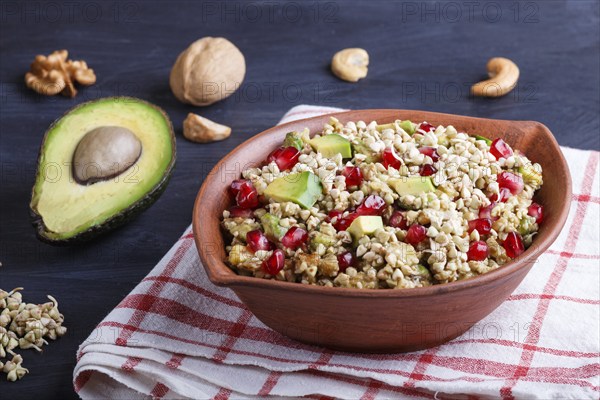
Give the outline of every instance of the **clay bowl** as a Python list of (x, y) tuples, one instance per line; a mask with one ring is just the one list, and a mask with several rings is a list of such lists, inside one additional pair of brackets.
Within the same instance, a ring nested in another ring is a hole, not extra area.
[(509, 296), (524, 278), (536, 260), (556, 239), (564, 224), (568, 214), (571, 194), (571, 180), (566, 162), (552, 133), (541, 123), (526, 121), (504, 121), (418, 111), (383, 109), (379, 110), (360, 110), (333, 114), (342, 122), (363, 120), (367, 123), (374, 120), (381, 124), (403, 119), (455, 126), (460, 131), (482, 135), (492, 139), (501, 137), (513, 147), (522, 151), (534, 162), (539, 162), (544, 170), (544, 185), (537, 195), (537, 201), (545, 207), (545, 220), (533, 244), (521, 257), (498, 269), (472, 279), (428, 287), (402, 290), (367, 290), (320, 287), (240, 276), (233, 272), (224, 262), (225, 257), (224, 244), (219, 224), (222, 211), (232, 204), (227, 191), (232, 180), (238, 179), (242, 170), (260, 163), (273, 150), (280, 145), (287, 132), (308, 127), (313, 133), (319, 131), (331, 115), (300, 120), (271, 128), (253, 137), (239, 146), (218, 163), (206, 179), (196, 199), (193, 215), (193, 225), (195, 240), (202, 262), (210, 280), (216, 285), (231, 288), (246, 306), (265, 324), (284, 335), (302, 342), (344, 351), (361, 352), (407, 352), (436, 346), (457, 337), (494, 310)]

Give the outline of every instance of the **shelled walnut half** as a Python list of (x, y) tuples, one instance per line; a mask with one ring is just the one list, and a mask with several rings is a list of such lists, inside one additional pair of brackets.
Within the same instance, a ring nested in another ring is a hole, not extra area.
[(96, 76), (93, 70), (87, 66), (86, 61), (78, 61), (68, 60), (68, 50), (57, 50), (47, 56), (41, 55), (37, 55), (31, 65), (30, 70), (25, 76), (25, 82), (28, 87), (41, 94), (46, 95), (55, 95), (60, 93), (69, 97), (74, 97), (77, 93), (75, 86), (75, 82), (86, 87), (96, 82)]

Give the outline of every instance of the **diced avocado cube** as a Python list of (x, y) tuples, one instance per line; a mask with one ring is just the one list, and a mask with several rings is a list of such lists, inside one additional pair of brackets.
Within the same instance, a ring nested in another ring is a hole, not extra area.
[(420, 264), (419, 263), (416, 267), (416, 275), (418, 275), (429, 278), (431, 277), (431, 274), (429, 270), (424, 266)]
[(433, 279), (430, 271), (424, 266), (420, 264), (418, 264), (415, 268), (415, 273), (410, 275), (414, 283), (419, 283), (423, 286), (429, 286), (433, 283)]
[(313, 250), (317, 250), (316, 249), (320, 243), (326, 247), (330, 247), (333, 246), (337, 242), (336, 238), (325, 234), (320, 232), (314, 232), (311, 236), (310, 241), (310, 245)]
[(355, 154), (357, 153), (365, 155), (365, 162), (370, 163), (376, 162), (378, 159), (377, 154), (361, 141), (357, 142), (359, 143), (352, 143), (352, 146)]
[(475, 136), (476, 140), (480, 140), (484, 141), (489, 147), (492, 143), (492, 140), (482, 136), (478, 135)]
[(406, 132), (410, 135), (414, 134), (416, 131), (416, 127), (417, 125), (413, 123), (409, 120), (404, 120), (400, 122), (400, 127)]
[(522, 175), (524, 182), (533, 186), (536, 188), (540, 187), (542, 184), (542, 174), (536, 169), (535, 165), (529, 164), (522, 166), (518, 167), (517, 171)]
[(402, 196), (400, 196), (400, 198), (398, 200), (399, 205), (401, 209), (406, 210), (418, 210), (421, 208), (414, 202), (411, 203), (405, 200), (408, 200)]
[(355, 241), (358, 241), (361, 237), (371, 235), (378, 229), (383, 229), (383, 222), (381, 216), (360, 216), (355, 219), (347, 229), (347, 231), (351, 234)]
[(246, 237), (247, 233), (253, 230), (259, 229), (260, 225), (255, 222), (244, 222), (239, 224), (234, 224), (228, 229), (232, 236), (237, 237), (240, 241), (246, 242)]
[(396, 179), (389, 179), (388, 184), (400, 195), (412, 195), (416, 196), (422, 193), (431, 192), (436, 189), (431, 176), (424, 177), (422, 176), (413, 176), (409, 177), (405, 177)]
[(287, 231), (287, 229), (283, 227), (279, 224), (280, 220), (277, 216), (269, 213), (266, 213), (260, 217), (261, 224), (266, 236), (272, 239), (276, 240), (280, 240), (284, 236)]
[(299, 150), (301, 151), (303, 149), (304, 145), (299, 133), (295, 131), (294, 131), (287, 133), (284, 141), (283, 144), (284, 147), (294, 147)]
[(238, 244), (239, 245), (234, 245), (229, 253), (228, 258), (229, 263), (234, 266), (237, 266), (252, 259), (253, 255), (248, 249), (247, 246), (242, 245)]
[(291, 201), (306, 209), (312, 208), (322, 192), (322, 186), (318, 177), (309, 171), (305, 171), (298, 173), (290, 174), (276, 179), (268, 185), (264, 193), (267, 197), (279, 202)]
[(312, 139), (310, 142), (311, 146), (325, 157), (329, 158), (334, 156), (338, 153), (342, 155), (342, 158), (351, 158), (352, 154), (350, 141), (339, 135), (334, 134), (327, 135)]
[(436, 139), (438, 140), (438, 144), (443, 146), (448, 147), (450, 143), (450, 141), (447, 136), (448, 135), (442, 134)]
[(376, 128), (377, 131), (381, 132), (386, 129), (394, 129), (395, 131), (395, 124), (393, 123), (387, 123), (389, 124), (385, 124), (377, 125)]
[(519, 233), (523, 236), (533, 232), (534, 230), (535, 218), (534, 218), (527, 216), (523, 218), (522, 218), (517, 229)]

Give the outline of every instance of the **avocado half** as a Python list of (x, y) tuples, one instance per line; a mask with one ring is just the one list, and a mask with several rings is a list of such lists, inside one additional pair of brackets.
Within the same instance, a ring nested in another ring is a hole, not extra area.
[[(166, 113), (159, 107), (139, 99), (127, 97), (110, 97), (83, 103), (70, 110), (52, 124), (46, 132), (40, 150), (36, 175), (30, 206), (32, 221), (39, 239), (50, 244), (62, 245), (75, 244), (92, 239), (127, 222), (154, 203), (166, 188), (176, 161), (176, 144), (172, 125)], [(73, 158), (78, 145), (87, 133), (104, 126), (125, 128), (134, 134), (141, 143), (141, 151), (136, 161), (126, 169), (105, 179), (91, 183), (82, 183), (75, 177)]]

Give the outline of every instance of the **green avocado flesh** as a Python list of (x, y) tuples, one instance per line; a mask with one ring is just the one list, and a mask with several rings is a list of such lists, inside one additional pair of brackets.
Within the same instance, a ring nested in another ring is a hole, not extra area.
[(389, 123), (385, 124), (380, 124), (376, 126), (376, 129), (380, 132), (381, 132), (386, 129), (395, 129), (395, 124), (393, 123)]
[(400, 126), (404, 131), (411, 135), (412, 135), (415, 133), (416, 129), (416, 124), (413, 123), (409, 120), (403, 120), (405, 121), (401, 121)]
[(516, 169), (521, 174), (523, 179), (526, 183), (538, 186), (542, 184), (542, 175), (533, 165), (529, 164), (527, 165), (521, 166)]
[(287, 231), (288, 230), (280, 225), (280, 218), (270, 213), (266, 213), (260, 217), (260, 221), (266, 236), (273, 240), (280, 240), (284, 236)]
[(371, 235), (378, 229), (383, 229), (383, 224), (381, 216), (360, 216), (355, 219), (347, 229), (347, 231), (351, 234), (355, 241), (358, 241), (361, 237)]
[[(176, 156), (175, 141), (170, 120), (162, 110), (139, 99), (121, 97), (100, 99), (77, 106), (54, 123), (47, 131), (41, 146), (37, 172), (30, 207), (38, 236), (42, 240), (57, 244), (67, 244), (90, 239), (125, 222), (154, 202), (165, 188), (174, 165)], [(87, 133), (97, 128), (106, 126), (125, 128), (134, 134), (141, 143), (141, 153), (132, 165), (118, 174), (91, 184), (80, 184), (74, 177), (72, 164), (77, 146)]]
[(352, 158), (352, 151), (350, 141), (337, 134), (329, 134), (321, 137), (312, 139), (310, 142), (311, 146), (325, 157), (329, 158), (333, 157), (338, 153), (342, 155), (342, 158)]
[(305, 171), (303, 172), (287, 175), (276, 179), (268, 185), (264, 193), (267, 197), (279, 202), (291, 201), (306, 209), (311, 208), (315, 203), (321, 194), (322, 190), (321, 182), (317, 176), (310, 172)]
[(483, 136), (477, 135), (475, 135), (476, 140), (481, 140), (485, 142), (488, 146), (492, 144), (492, 140), (489, 139)]
[(411, 177), (406, 177), (398, 179), (391, 179), (387, 182), (399, 195), (418, 195), (425, 192), (430, 192), (435, 191), (435, 186), (432, 177), (413, 176)]
[(293, 131), (286, 134), (286, 137), (283, 143), (284, 148), (285, 147), (295, 147), (297, 150), (302, 151), (304, 145), (302, 140), (300, 136), (297, 132)]

